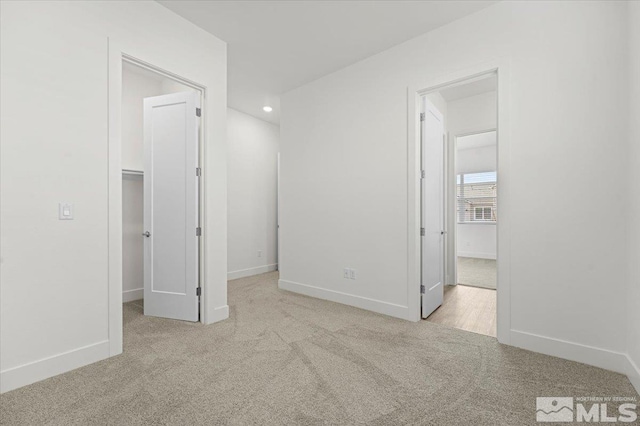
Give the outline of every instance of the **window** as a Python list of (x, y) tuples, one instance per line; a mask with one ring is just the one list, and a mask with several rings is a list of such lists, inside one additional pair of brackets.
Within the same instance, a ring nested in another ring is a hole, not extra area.
[(497, 218), (497, 175), (495, 171), (491, 172), (459, 174), (457, 177), (457, 215), (459, 223), (487, 223), (496, 222)]
[(475, 207), (474, 220), (493, 220), (492, 217), (492, 210), (494, 210), (490, 207)]

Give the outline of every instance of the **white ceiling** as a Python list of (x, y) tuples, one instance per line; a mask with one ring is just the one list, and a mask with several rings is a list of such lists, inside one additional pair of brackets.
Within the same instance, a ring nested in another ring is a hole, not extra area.
[(439, 92), (446, 101), (449, 102), (497, 90), (497, 79), (494, 74), (484, 78), (468, 83), (440, 90)]
[(456, 141), (456, 148), (460, 150), (478, 148), (490, 146), (495, 146), (497, 142), (496, 134), (495, 130), (490, 132), (487, 132), (476, 134), (466, 136), (458, 137)]
[[(161, 4), (228, 43), (228, 105), (233, 108), (274, 123), (280, 123), (279, 95), (353, 63), (484, 8), (496, 2), (482, 0), (464, 1), (256, 1), (170, 1), (158, 0)], [(271, 114), (263, 112), (262, 107), (267, 104), (275, 108)]]

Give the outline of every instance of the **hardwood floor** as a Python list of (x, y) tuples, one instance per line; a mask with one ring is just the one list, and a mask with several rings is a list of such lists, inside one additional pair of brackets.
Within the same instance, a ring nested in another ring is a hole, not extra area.
[(455, 328), (490, 336), (496, 337), (496, 291), (491, 289), (480, 288), (462, 285), (444, 287), (444, 303), (426, 319), (428, 321)]

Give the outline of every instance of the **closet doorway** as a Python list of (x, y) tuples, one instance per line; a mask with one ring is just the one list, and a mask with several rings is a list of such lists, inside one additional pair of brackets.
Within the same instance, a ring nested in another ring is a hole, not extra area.
[(122, 73), (121, 137), (122, 191), (122, 228), (123, 300), (125, 304), (125, 315), (130, 311), (152, 316), (190, 321), (200, 321), (200, 241), (201, 179), (200, 156), (202, 90), (176, 77), (123, 58)]

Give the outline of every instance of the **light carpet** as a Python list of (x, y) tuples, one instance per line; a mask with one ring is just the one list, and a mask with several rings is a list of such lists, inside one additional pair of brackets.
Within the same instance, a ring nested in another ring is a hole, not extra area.
[(140, 301), (124, 305), (124, 354), (8, 393), (0, 398), (1, 425), (286, 425), (347, 424), (395, 425), (404, 424), (445, 425), (535, 425), (536, 396), (638, 396), (625, 376), (593, 367), (498, 344), (495, 339), (426, 322), (413, 323), (277, 289), (277, 272), (229, 282), (230, 319), (210, 326), (143, 316)]
[(472, 286), (492, 289), (496, 289), (497, 273), (496, 260), (488, 259), (462, 257), (458, 257), (457, 269), (458, 277), (458, 284), (468, 285)]

